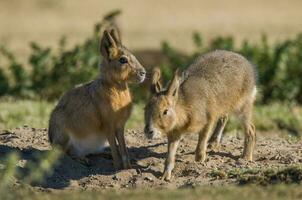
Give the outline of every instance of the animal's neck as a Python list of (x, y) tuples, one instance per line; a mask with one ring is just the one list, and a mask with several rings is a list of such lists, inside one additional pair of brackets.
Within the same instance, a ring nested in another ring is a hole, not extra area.
[(111, 76), (107, 76), (106, 69), (105, 71), (106, 67), (105, 66), (109, 64), (104, 60), (101, 66), (101, 72), (99, 80), (101, 87), (109, 91), (119, 92), (123, 92), (129, 90), (127, 82), (126, 82), (122, 80), (118, 81), (119, 80), (114, 80)]
[(109, 80), (104, 77), (101, 77), (101, 83), (102, 87), (108, 91), (117, 92), (124, 92), (129, 91), (129, 88), (127, 83), (125, 82), (121, 82)]
[(176, 115), (177, 118), (176, 119), (175, 129), (179, 130), (180, 131), (184, 130), (186, 126), (188, 123), (189, 119), (189, 115), (188, 110), (185, 105), (181, 98), (180, 97), (176, 105), (175, 109), (177, 114)]
[(100, 78), (99, 80), (98, 78), (97, 85), (96, 94), (98, 97), (100, 99), (109, 106), (115, 111), (121, 111), (122, 108), (131, 108), (132, 102), (132, 98), (127, 84), (126, 83), (122, 84), (116, 84), (111, 82), (107, 82), (107, 81)]

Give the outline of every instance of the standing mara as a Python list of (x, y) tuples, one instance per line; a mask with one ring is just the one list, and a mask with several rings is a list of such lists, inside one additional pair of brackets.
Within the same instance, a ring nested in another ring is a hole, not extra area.
[(124, 126), (131, 113), (132, 103), (131, 95), (128, 86), (128, 82), (142, 83), (145, 78), (145, 70), (134, 56), (122, 45), (118, 35), (115, 30), (105, 30), (100, 45), (100, 52), (103, 56), (100, 76), (95, 80), (71, 90), (64, 94), (53, 111), (50, 118), (48, 134), (49, 140), (53, 146), (57, 146), (70, 155), (80, 159), (85, 159), (86, 155), (100, 152), (109, 141), (115, 169), (127, 168), (131, 167), (124, 136)]
[(151, 89), (153, 94), (145, 109), (145, 134), (150, 139), (158, 136), (161, 134), (166, 134), (168, 138), (168, 150), (163, 177), (166, 180), (170, 180), (172, 171), (174, 167), (176, 150), (182, 135), (189, 133), (195, 133), (199, 134), (198, 142), (195, 154), (195, 160), (203, 162), (206, 160), (206, 152), (209, 139), (217, 123), (216, 131), (220, 135), (226, 123), (228, 114), (235, 112), (242, 122), (245, 134), (243, 157), (251, 162), (256, 141), (255, 127), (251, 121), (253, 105), (256, 94), (256, 76), (254, 67), (241, 55), (228, 51), (217, 50), (204, 55), (196, 59), (194, 63), (189, 66), (181, 77), (177, 70), (173, 78), (168, 85), (166, 89), (163, 89), (160, 82), (160, 71), (154, 71)]

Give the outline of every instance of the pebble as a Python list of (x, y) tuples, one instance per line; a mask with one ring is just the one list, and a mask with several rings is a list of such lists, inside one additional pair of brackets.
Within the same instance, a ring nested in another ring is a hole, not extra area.
[(147, 176), (143, 179), (147, 181), (153, 182), (153, 179), (150, 177)]

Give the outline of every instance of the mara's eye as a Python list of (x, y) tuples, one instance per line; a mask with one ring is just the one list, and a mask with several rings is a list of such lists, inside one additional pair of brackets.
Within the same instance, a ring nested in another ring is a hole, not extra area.
[(125, 57), (121, 57), (119, 60), (120, 63), (123, 64), (128, 63), (128, 59)]
[(163, 111), (163, 115), (167, 115), (168, 113), (168, 109), (166, 109)]

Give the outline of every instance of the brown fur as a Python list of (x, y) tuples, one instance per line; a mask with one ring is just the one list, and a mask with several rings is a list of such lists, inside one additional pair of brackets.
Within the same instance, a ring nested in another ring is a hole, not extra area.
[(245, 140), (243, 157), (248, 160), (252, 160), (252, 154), (256, 141), (255, 129), (251, 121), (252, 108), (256, 92), (254, 68), (245, 58), (238, 54), (228, 51), (217, 50), (204, 55), (196, 59), (183, 74), (182, 78), (177, 70), (172, 80), (168, 85), (167, 89), (158, 89), (160, 86), (158, 72), (154, 73), (152, 90), (154, 95), (151, 98), (145, 109), (145, 135), (150, 138), (156, 137), (162, 133), (167, 135), (168, 139), (168, 151), (163, 178), (167, 180), (171, 179), (171, 172), (174, 166), (176, 150), (181, 137), (184, 133), (199, 133), (198, 144), (196, 150), (195, 160), (203, 162), (206, 160), (206, 151), (209, 138), (215, 127), (216, 122), (219, 120), (216, 130), (217, 134), (223, 130), (229, 113), (236, 112), (241, 119), (245, 132)]
[(145, 79), (145, 70), (133, 55), (122, 45), (118, 35), (114, 30), (110, 31), (105, 30), (101, 41), (100, 50), (103, 57), (103, 62), (101, 68), (101, 73), (100, 77), (91, 82), (75, 88), (64, 94), (50, 116), (48, 136), (52, 145), (58, 146), (72, 156), (79, 158), (85, 158), (87, 154), (97, 153), (103, 149), (108, 141), (111, 149), (114, 165), (116, 169), (131, 167), (124, 137), (124, 126), (131, 113), (132, 103), (131, 95), (128, 86), (128, 81), (141, 82)]

